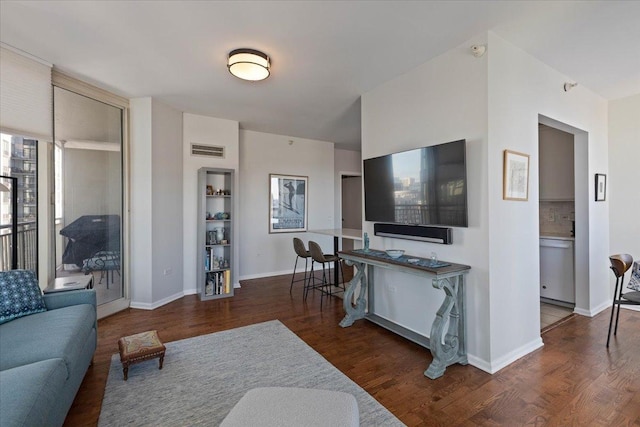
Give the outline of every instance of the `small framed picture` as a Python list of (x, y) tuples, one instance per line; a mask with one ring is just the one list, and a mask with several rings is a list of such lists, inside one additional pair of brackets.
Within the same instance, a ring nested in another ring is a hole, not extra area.
[(503, 200), (509, 200), (528, 201), (529, 164), (529, 155), (508, 150), (504, 150), (503, 179)]
[(606, 201), (606, 174), (595, 174), (595, 201)]
[(207, 185), (206, 188), (206, 195), (214, 195), (214, 189), (212, 185)]

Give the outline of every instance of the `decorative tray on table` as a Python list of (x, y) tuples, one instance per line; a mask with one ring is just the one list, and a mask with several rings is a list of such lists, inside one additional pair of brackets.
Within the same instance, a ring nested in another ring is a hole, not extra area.
[(449, 266), (452, 264), (446, 262), (440, 261), (433, 263), (431, 259), (414, 257), (405, 255), (404, 254), (400, 256), (395, 258), (391, 256), (384, 251), (369, 249), (371, 250), (366, 251), (363, 249), (352, 250), (353, 252), (360, 254), (397, 262), (429, 268), (439, 268)]

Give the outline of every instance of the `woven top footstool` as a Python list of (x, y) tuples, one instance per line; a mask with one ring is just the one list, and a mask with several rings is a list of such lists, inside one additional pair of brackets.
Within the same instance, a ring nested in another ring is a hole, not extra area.
[(128, 373), (129, 365), (156, 358), (159, 358), (159, 369), (162, 369), (166, 348), (162, 343), (159, 338), (156, 330), (154, 330), (123, 337), (118, 340), (118, 344), (121, 362), (123, 367), (124, 380), (128, 380)]
[(272, 427), (359, 427), (359, 410), (355, 397), (348, 393), (337, 391), (318, 389), (279, 387), (265, 387), (250, 389), (232, 409), (223, 421), (219, 427), (244, 427), (251, 426)]

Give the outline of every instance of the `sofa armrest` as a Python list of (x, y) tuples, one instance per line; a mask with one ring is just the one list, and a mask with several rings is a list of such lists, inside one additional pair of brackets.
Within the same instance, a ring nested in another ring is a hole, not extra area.
[(46, 306), (48, 310), (52, 310), (73, 305), (86, 304), (90, 304), (95, 307), (97, 306), (96, 299), (96, 293), (94, 289), (81, 289), (83, 290), (78, 290), (59, 292), (45, 294), (43, 295)]

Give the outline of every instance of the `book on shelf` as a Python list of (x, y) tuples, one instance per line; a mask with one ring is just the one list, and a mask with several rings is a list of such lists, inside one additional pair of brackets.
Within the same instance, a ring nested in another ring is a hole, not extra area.
[(209, 296), (214, 295), (218, 295), (227, 294), (231, 292), (230, 273), (228, 269), (223, 271), (216, 271), (208, 272), (206, 276), (205, 295)]
[(226, 294), (230, 293), (231, 288), (229, 287), (231, 286), (230, 282), (231, 274), (230, 270), (226, 270), (225, 272), (224, 270), (224, 291)]

